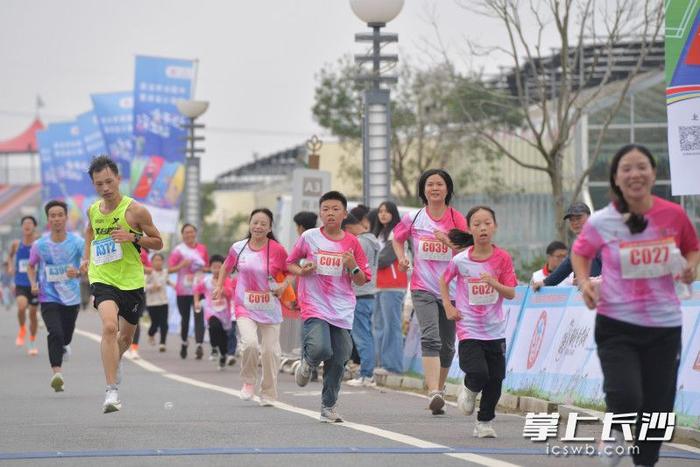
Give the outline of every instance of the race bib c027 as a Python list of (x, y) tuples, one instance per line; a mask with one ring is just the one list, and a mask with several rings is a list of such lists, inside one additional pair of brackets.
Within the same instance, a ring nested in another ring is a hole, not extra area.
[(669, 237), (661, 239), (629, 242), (622, 242), (619, 244), (621, 273), (623, 279), (648, 279), (661, 277), (670, 274), (670, 266), (671, 250), (676, 246), (673, 237)]
[(467, 281), (469, 304), (472, 305), (494, 305), (498, 300), (499, 295), (494, 287), (476, 278), (469, 278)]

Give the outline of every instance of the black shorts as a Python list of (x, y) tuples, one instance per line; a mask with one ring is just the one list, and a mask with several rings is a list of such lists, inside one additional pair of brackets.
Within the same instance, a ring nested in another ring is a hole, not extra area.
[(15, 297), (23, 296), (27, 298), (29, 305), (35, 306), (38, 305), (38, 296), (31, 293), (31, 287), (17, 285), (15, 288)]
[(129, 323), (134, 325), (138, 324), (139, 319), (142, 314), (145, 307), (145, 293), (143, 288), (131, 290), (121, 290), (113, 286), (101, 283), (93, 283), (91, 286), (91, 293), (94, 298), (94, 307), (97, 309), (100, 304), (105, 301), (114, 301), (118, 307), (118, 315), (122, 317)]

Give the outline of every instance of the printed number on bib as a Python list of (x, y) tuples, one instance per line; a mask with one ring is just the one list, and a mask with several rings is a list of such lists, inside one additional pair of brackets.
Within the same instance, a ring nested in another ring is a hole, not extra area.
[(194, 274), (185, 274), (183, 278), (183, 284), (185, 287), (190, 288), (193, 286), (194, 280)]
[(675, 245), (674, 239), (671, 237), (663, 239), (632, 242), (620, 242), (620, 254), (621, 270), (623, 279), (644, 279), (657, 278), (670, 274), (670, 261), (671, 252)]
[(47, 282), (63, 282), (69, 280), (69, 278), (67, 275), (67, 265), (45, 265), (46, 278)]
[(22, 259), (18, 261), (18, 272), (21, 273), (25, 273), (27, 272), (29, 260), (27, 259)]
[(452, 254), (449, 247), (440, 241), (440, 240), (428, 238), (420, 238), (418, 246), (418, 258), (423, 260), (442, 261), (450, 261)]
[(317, 274), (323, 275), (339, 277), (342, 275), (344, 266), (343, 264), (342, 253), (322, 251), (320, 249), (317, 255)]
[(92, 260), (95, 265), (101, 265), (113, 262), (122, 259), (123, 254), (121, 244), (114, 242), (112, 238), (106, 238), (99, 240), (92, 241)]
[(494, 287), (480, 280), (481, 279), (470, 278), (467, 283), (468, 289), (469, 305), (491, 305), (497, 303), (499, 296)]
[(245, 308), (251, 311), (274, 311), (276, 307), (276, 303), (271, 292), (264, 292), (250, 291), (244, 293), (244, 304)]

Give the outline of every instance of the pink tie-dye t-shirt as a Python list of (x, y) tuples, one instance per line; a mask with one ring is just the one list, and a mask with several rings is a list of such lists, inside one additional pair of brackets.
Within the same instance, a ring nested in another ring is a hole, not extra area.
[(230, 273), (235, 265), (237, 276), (234, 298), (236, 319), (245, 317), (264, 324), (277, 324), (282, 322), (282, 310), (280, 300), (270, 291), (269, 276), (275, 277), (280, 272), (286, 272), (287, 253), (283, 246), (274, 240), (269, 240), (265, 246), (259, 250), (253, 250), (247, 240), (242, 240), (233, 244), (230, 249), (224, 264), (225, 272)]
[(193, 288), (193, 293), (196, 294), (204, 295), (204, 299), (201, 303), (203, 315), (206, 323), (212, 317), (216, 317), (221, 323), (223, 328), (227, 330), (231, 328), (231, 311), (230, 302), (232, 298), (232, 291), (230, 278), (226, 278), (224, 283), (222, 296), (217, 300), (213, 300), (213, 293), (216, 283), (213, 278), (213, 274), (207, 274), (199, 279)]
[(675, 291), (673, 276), (670, 271), (670, 260), (676, 246), (684, 256), (700, 249), (696, 230), (681, 206), (654, 196), (652, 208), (645, 214), (648, 224), (644, 232), (632, 235), (624, 222), (623, 217), (612, 204), (592, 214), (572, 247), (575, 254), (592, 259), (598, 251), (602, 250), (602, 280), (597, 312), (612, 319), (647, 327), (671, 327), (682, 326), (682, 316), (680, 303)]
[(355, 294), (351, 284), (351, 276), (342, 263), (342, 253), (348, 251), (353, 252), (356, 262), (367, 278), (371, 280), (371, 273), (367, 259), (357, 238), (346, 232), (341, 240), (331, 240), (324, 233), (322, 228), (314, 228), (304, 232), (298, 240), (287, 259), (287, 264), (297, 263), (303, 258), (316, 264), (316, 269), (311, 275), (298, 277), (298, 302), (300, 306), (302, 319), (319, 318), (334, 326), (345, 329), (351, 329), (356, 301)]
[(456, 324), (458, 340), (472, 339), (485, 340), (493, 340), (505, 338), (506, 324), (502, 305), (503, 297), (491, 286), (482, 281), (480, 277), (482, 273), (487, 273), (496, 278), (498, 282), (506, 286), (514, 287), (518, 284), (511, 257), (505, 250), (499, 248), (494, 245), (493, 253), (489, 258), (482, 260), (472, 259), (473, 246), (459, 253), (450, 261), (444, 273), (443, 278), (447, 284), (455, 279), (456, 285), (456, 308), (460, 311), (461, 318)]
[[(428, 292), (440, 298), (439, 279), (443, 274), (455, 252), (445, 245), (435, 237), (435, 232), (440, 231), (447, 233), (452, 229), (457, 228), (461, 230), (467, 230), (467, 224), (464, 216), (452, 207), (448, 207), (441, 219), (436, 220), (431, 217), (425, 207), (417, 213), (409, 213), (403, 216), (400, 223), (395, 226), (393, 232), (395, 241), (404, 242), (410, 239), (413, 252), (413, 271), (411, 277), (411, 290), (419, 290)], [(453, 285), (450, 289), (450, 297), (454, 299), (455, 290)]]
[(200, 279), (203, 274), (203, 270), (208, 263), (209, 258), (206, 246), (202, 244), (196, 244), (194, 248), (191, 248), (182, 242), (174, 249), (169, 258), (168, 263), (169, 267), (176, 266), (185, 259), (189, 259), (191, 261), (190, 265), (181, 269), (177, 273), (177, 277), (175, 290), (178, 296), (182, 296), (193, 295), (193, 285)]

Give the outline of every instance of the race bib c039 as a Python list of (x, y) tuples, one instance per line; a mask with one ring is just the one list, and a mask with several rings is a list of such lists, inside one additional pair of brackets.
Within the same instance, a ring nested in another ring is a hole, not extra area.
[(121, 244), (116, 242), (110, 237), (92, 241), (92, 252), (91, 257), (94, 264), (98, 266), (120, 260), (123, 256)]
[(420, 238), (418, 242), (418, 250), (417, 255), (419, 259), (435, 261), (450, 261), (452, 254), (449, 247), (439, 240), (432, 238)]

